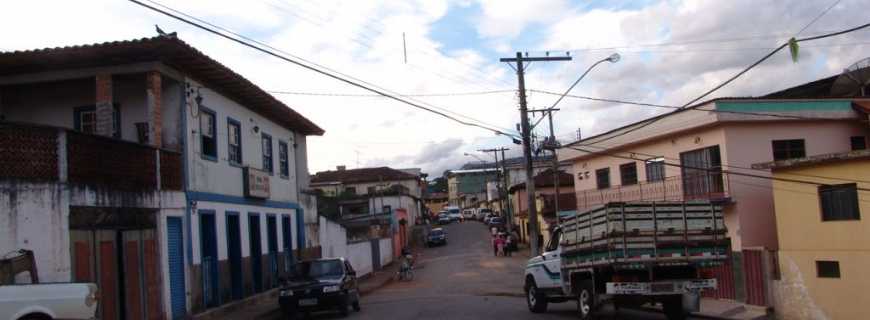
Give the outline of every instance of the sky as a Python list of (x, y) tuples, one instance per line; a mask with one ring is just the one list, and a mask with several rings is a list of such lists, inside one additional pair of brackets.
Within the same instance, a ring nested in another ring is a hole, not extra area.
[[(476, 0), (348, 1), (250, 0), (246, 1), (194, 0), (159, 1), (162, 4), (259, 41), (332, 71), (405, 96), (425, 106), (505, 132), (515, 133), (519, 118), (516, 75), (512, 67), (498, 60), (521, 52), (534, 56), (572, 56), (571, 62), (533, 62), (526, 72), (526, 88), (561, 93), (592, 64), (616, 52), (622, 56), (620, 62), (599, 64), (570, 94), (680, 106), (732, 76), (791, 37), (811, 36), (868, 23), (864, 0), (594, 1), (541, 0), (536, 1)], [(521, 156), (520, 147), (503, 135), (459, 123), (371, 93), (230, 42), (124, 0), (54, 1), (10, 1), (0, 13), (0, 51), (77, 45), (156, 36), (155, 24), (238, 72), (326, 130), (323, 136), (308, 137), (309, 172), (313, 173), (345, 165), (349, 168), (379, 166), (422, 169), (433, 177), (468, 162), (493, 159), (477, 149), (509, 146), (511, 156)], [(833, 75), (870, 54), (870, 29), (802, 45), (798, 62), (794, 63), (786, 49), (711, 96), (756, 96)], [(555, 136), (564, 143), (599, 133), (668, 111), (664, 109), (565, 98), (554, 117)], [(547, 108), (557, 100), (557, 96), (531, 91), (528, 99), (530, 108)], [(550, 134), (546, 120), (533, 130), (539, 136)]]

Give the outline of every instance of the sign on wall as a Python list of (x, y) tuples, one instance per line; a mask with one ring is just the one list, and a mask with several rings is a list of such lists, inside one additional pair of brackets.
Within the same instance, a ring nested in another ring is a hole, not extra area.
[(246, 197), (261, 198), (269, 198), (270, 194), (270, 178), (269, 174), (261, 170), (245, 167), (244, 172), (244, 193)]

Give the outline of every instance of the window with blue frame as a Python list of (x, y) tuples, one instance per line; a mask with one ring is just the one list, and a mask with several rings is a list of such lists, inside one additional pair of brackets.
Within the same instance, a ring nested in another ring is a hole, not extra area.
[(228, 148), (228, 160), (231, 164), (242, 165), (242, 154), (241, 133), (241, 129), (240, 122), (230, 118), (228, 118), (227, 120)]
[[(92, 105), (84, 106), (74, 108), (74, 130), (89, 134), (96, 134), (97, 122), (96, 107)], [(121, 139), (120, 108), (118, 104), (113, 104), (113, 122), (112, 137)]]
[(199, 113), (200, 127), (201, 153), (202, 157), (212, 160), (217, 160), (217, 146), (216, 123), (216, 112), (200, 107), (200, 115)]
[(262, 144), (263, 164), (262, 169), (270, 174), (274, 172), (273, 167), (273, 157), (272, 142), (272, 138), (270, 135), (263, 133), (261, 137), (262, 137)]
[(289, 165), (288, 144), (280, 140), (278, 144), (279, 148), (279, 169), (281, 177), (285, 178), (289, 177)]

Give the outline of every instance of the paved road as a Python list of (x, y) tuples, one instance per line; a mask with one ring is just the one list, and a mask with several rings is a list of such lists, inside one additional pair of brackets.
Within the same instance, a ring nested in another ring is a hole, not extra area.
[[(445, 228), (449, 237), (448, 245), (424, 250), (420, 258), (421, 269), (416, 270), (415, 280), (408, 282), (395, 282), (373, 293), (362, 298), (362, 312), (351, 314), (350, 319), (576, 319), (574, 303), (551, 304), (549, 313), (532, 315), (527, 309), (521, 286), (525, 257), (518, 256), (509, 258), (493, 257), (486, 228), (479, 222), (452, 223)], [(603, 319), (665, 319), (661, 314), (634, 311), (621, 311), (617, 314), (603, 312)], [(339, 315), (329, 314), (319, 314), (316, 319), (338, 319)]]

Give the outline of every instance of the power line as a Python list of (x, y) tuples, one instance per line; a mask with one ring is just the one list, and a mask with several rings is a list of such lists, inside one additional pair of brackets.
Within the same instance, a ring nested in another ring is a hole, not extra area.
[[(852, 182), (857, 182), (870, 183), (870, 181), (851, 179), (836, 177), (807, 174), (790, 173), (790, 175), (814, 178), (843, 181)], [(633, 155), (640, 155), (648, 157), (646, 160), (658, 158), (675, 161), (682, 161), (682, 160), (661, 155), (656, 155), (633, 151), (623, 151), (626, 153)], [(768, 173), (771, 171), (764, 169), (759, 169), (735, 165), (721, 164), (724, 167)], [(606, 151), (608, 148), (588, 145), (584, 147), (588, 147), (595, 148), (602, 151)], [(636, 159), (634, 160), (645, 161), (644, 159)]]
[[(501, 90), (478, 91), (462, 92), (427, 93), (401, 94), (401, 96), (408, 97), (440, 97), (461, 96), (486, 95), (504, 93), (516, 93), (516, 89), (505, 89)], [(268, 91), (269, 93), (289, 95), (317, 96), (340, 97), (371, 97), (384, 98), (384, 96), (376, 94), (365, 94), (343, 93), (319, 92), (287, 91), (281, 91), (277, 90), (275, 91)]]
[(796, 36), (800, 35), (800, 34), (812, 25), (818, 20), (825, 15), (835, 6), (841, 2), (841, 0), (836, 0), (829, 6), (802, 28), (794, 35)]
[[(691, 105), (732, 82), (747, 72), (768, 59), (784, 48), (789, 45), (789, 42), (785, 42), (775, 49), (758, 60), (748, 66), (727, 80), (723, 82), (694, 99), (681, 106), (680, 108), (685, 108)], [(793, 40), (797, 43), (816, 40), (840, 35), (860, 30), (865, 28), (870, 27), (870, 22), (859, 26), (831, 33), (830, 33)], [(605, 138), (596, 142), (599, 143), (613, 139), (630, 133), (639, 130), (652, 124), (663, 118), (663, 116), (658, 116), (660, 117), (653, 118), (635, 127)]]
[[(718, 113), (749, 115), (772, 117), (792, 119), (811, 120), (838, 120), (837, 118), (811, 117), (795, 115), (772, 114), (756, 112), (744, 111), (721, 110), (715, 109), (703, 109), (699, 107), (689, 108), (684, 109), (688, 111), (704, 111)], [(652, 107), (676, 110), (683, 110), (684, 108), (678, 106), (638, 102), (614, 99), (589, 97), (587, 96), (574, 95), (566, 94), (565, 97), (595, 101), (621, 104)], [(544, 90), (530, 89), (528, 91), (551, 95), (557, 95), (562, 96), (563, 94)]]
[[(388, 90), (380, 88), (376, 89), (363, 84), (366, 82), (356, 79), (346, 79), (351, 77), (295, 56), (293, 58), (307, 62), (308, 64), (289, 58), (283, 55), (263, 48), (245, 41), (235, 38), (203, 25), (169, 12), (144, 3), (138, 0), (129, 0), (132, 2), (149, 9), (221, 37), (304, 68), (362, 89), (370, 91), (416, 108), (436, 114), (464, 125), (476, 127), (491, 131), (497, 134), (504, 135), (514, 138), (517, 138), (514, 134), (491, 128), (480, 124), (464, 121), (437, 110), (433, 109), (386, 92)], [(169, 8), (154, 1), (145, 0), (173, 11), (227, 32), (246, 40), (257, 43), (271, 49), (275, 49), (258, 41), (246, 37), (236, 33), (175, 10)], [(330, 70), (332, 72), (341, 74), (341, 76), (321, 70), (317, 67)], [(285, 54), (292, 55), (282, 51)]]
[[(696, 167), (672, 163), (663, 160), (663, 164), (666, 165), (680, 168), (704, 171), (715, 174), (719, 173), (767, 180), (806, 184), (817, 186), (823, 186), (827, 184), (812, 181), (769, 176), (726, 170), (720, 170), (709, 168)], [(628, 156), (621, 156), (610, 152), (596, 151), (581, 148), (572, 146), (561, 147), (584, 152), (594, 155), (602, 155), (622, 159), (632, 160), (636, 161), (638, 159)], [(870, 189), (862, 188), (857, 188), (857, 190), (866, 191), (870, 191)], [(843, 180), (852, 182), (854, 180)]]

